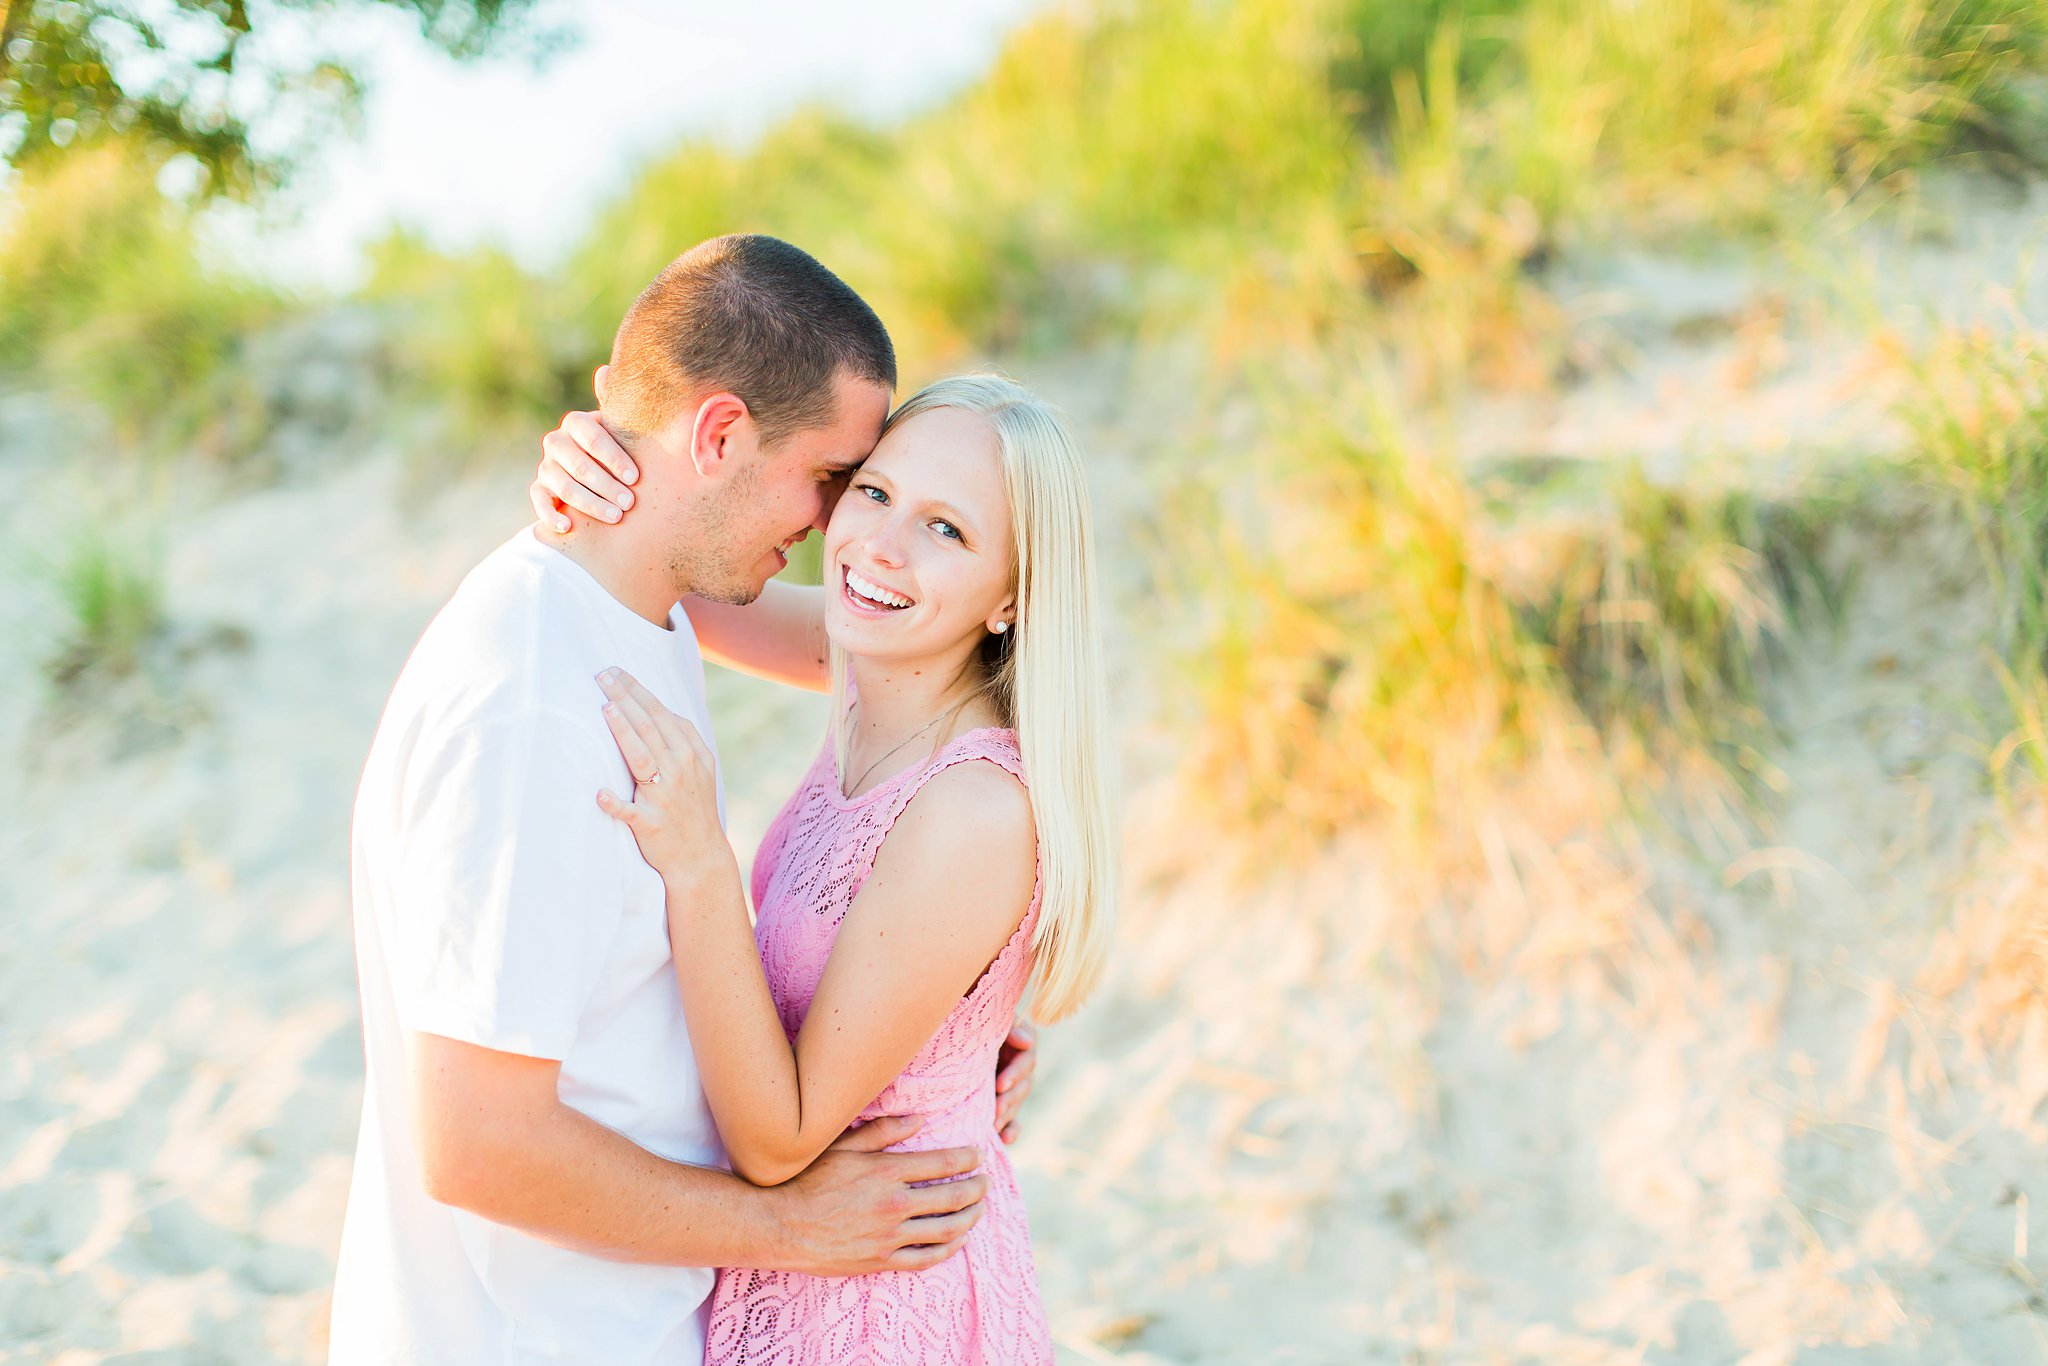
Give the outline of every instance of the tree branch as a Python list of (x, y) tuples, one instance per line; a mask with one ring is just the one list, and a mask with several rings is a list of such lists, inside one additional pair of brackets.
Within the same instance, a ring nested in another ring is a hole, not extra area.
[(9, 50), (13, 40), (26, 26), (34, 0), (0, 0), (0, 79), (4, 79), (11, 65)]

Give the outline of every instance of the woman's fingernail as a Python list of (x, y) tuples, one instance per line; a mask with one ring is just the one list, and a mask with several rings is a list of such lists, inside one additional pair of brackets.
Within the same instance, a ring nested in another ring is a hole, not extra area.
[(634, 500), (630, 490), (620, 494), (619, 505), (621, 509), (630, 509), (633, 505)]
[(617, 669), (608, 667), (600, 672), (597, 676), (598, 681), (605, 684), (611, 684), (617, 680)]
[(631, 484), (637, 482), (638, 472), (637, 467), (629, 463), (625, 467), (622, 478), (625, 483)]
[(559, 533), (566, 534), (571, 528), (570, 522), (566, 519), (558, 519), (555, 524), (555, 530)]

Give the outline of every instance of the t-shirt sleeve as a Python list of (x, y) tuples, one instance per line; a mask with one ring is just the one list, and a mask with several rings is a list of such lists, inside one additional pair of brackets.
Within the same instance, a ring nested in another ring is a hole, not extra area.
[(396, 1007), (402, 1026), (501, 1051), (559, 1060), (566, 1057), (624, 912), (624, 865), (619, 840), (632, 838), (595, 804), (597, 789), (617, 785), (593, 736), (563, 716), (542, 712), (465, 726), (415, 749), (406, 766), (402, 828), (387, 941)]

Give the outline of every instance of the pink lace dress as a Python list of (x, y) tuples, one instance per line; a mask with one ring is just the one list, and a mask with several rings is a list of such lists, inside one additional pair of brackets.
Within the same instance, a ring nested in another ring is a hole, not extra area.
[[(721, 1269), (712, 1302), (706, 1366), (1048, 1366), (1054, 1358), (1035, 1274), (1022, 1199), (994, 1123), (996, 1057), (1031, 972), (1031, 934), (1040, 906), (1036, 889), (1030, 906), (1011, 939), (930, 1041), (860, 1117), (913, 1113), (926, 1116), (923, 1127), (897, 1150), (979, 1145), (989, 1183), (984, 1214), (957, 1254), (930, 1270), (834, 1278), (749, 1269)], [(851, 799), (844, 797), (830, 742), (770, 828), (752, 866), (757, 943), (786, 1034), (796, 1039), (844, 917), (869, 874), (884, 838), (917, 791), (939, 771), (958, 763), (989, 760), (1024, 780), (1014, 732), (989, 727), (960, 736), (928, 760)]]

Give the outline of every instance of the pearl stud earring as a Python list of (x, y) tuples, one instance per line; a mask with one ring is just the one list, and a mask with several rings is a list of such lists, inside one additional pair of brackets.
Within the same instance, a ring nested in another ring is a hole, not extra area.
[(1000, 635), (1009, 629), (1009, 623), (1003, 620), (999, 620), (992, 625), (992, 631)]

